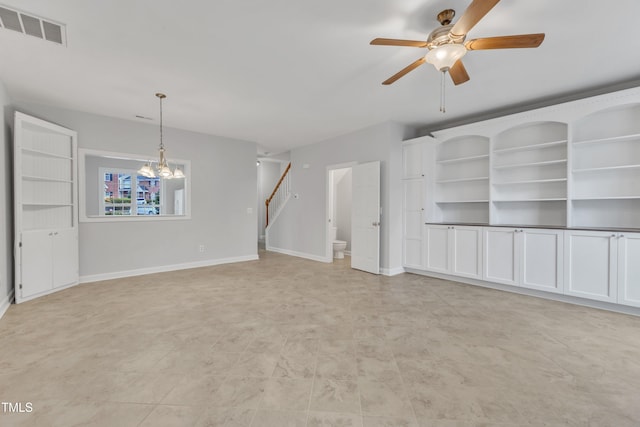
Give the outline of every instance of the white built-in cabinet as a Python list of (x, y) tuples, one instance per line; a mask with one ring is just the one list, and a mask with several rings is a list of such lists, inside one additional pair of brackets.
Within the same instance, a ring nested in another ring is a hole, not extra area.
[(563, 293), (563, 230), (496, 227), (484, 228), (484, 260), (483, 279), (488, 281), (557, 293)]
[(423, 226), (425, 218), (426, 194), (426, 183), (428, 179), (428, 165), (430, 160), (428, 144), (434, 140), (429, 137), (423, 137), (403, 145), (403, 265), (412, 268), (423, 268)]
[(482, 235), (481, 228), (470, 226), (451, 226), (426, 224), (424, 234), (424, 252), (425, 256), (424, 265), (425, 270), (472, 278), (482, 278)]
[(450, 139), (437, 144), (437, 157), (435, 165), (434, 208), (434, 215), (439, 222), (466, 223), (489, 223), (489, 138), (481, 136), (470, 135)]
[(565, 253), (566, 275), (566, 294), (592, 299), (640, 307), (640, 233), (580, 231), (567, 231), (565, 235), (565, 244), (567, 248)]
[(610, 108), (593, 113), (577, 121), (573, 130), (571, 175), (572, 179), (572, 225), (576, 227), (599, 227), (640, 228), (640, 102)]
[(433, 136), (407, 141), (403, 145), (404, 187), (404, 264), (407, 268), (619, 304), (640, 307), (640, 87), (434, 132)]
[(78, 283), (79, 278), (78, 263), (77, 173), (77, 139), (76, 132), (16, 111), (14, 125), (14, 213), (15, 235), (15, 299), (17, 303), (32, 299)]

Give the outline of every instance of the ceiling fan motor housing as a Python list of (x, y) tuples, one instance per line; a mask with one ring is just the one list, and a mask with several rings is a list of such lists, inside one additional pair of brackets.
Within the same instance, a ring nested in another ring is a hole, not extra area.
[(429, 35), (427, 41), (427, 47), (430, 49), (447, 44), (463, 44), (466, 35), (454, 39), (450, 31), (454, 24), (448, 24), (435, 29)]

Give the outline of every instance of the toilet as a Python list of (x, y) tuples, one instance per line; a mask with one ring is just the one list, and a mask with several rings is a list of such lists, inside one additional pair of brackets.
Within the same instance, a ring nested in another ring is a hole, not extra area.
[(333, 256), (336, 259), (344, 259), (344, 252), (346, 248), (347, 242), (341, 240), (337, 240), (337, 228), (332, 226), (332, 234)]

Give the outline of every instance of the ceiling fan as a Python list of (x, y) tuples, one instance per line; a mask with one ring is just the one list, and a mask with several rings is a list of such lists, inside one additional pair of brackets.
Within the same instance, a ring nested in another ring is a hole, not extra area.
[[(431, 63), (435, 68), (444, 73), (448, 71), (455, 85), (463, 84), (470, 79), (461, 59), (469, 50), (479, 50), (517, 48), (534, 48), (539, 46), (545, 38), (545, 33), (504, 36), (474, 39), (465, 42), (467, 34), (500, 0), (474, 0), (455, 24), (451, 23), (456, 11), (450, 9), (444, 10), (436, 16), (442, 26), (432, 31), (426, 41), (403, 40), (397, 39), (377, 38), (371, 41), (370, 45), (404, 46), (423, 48), (428, 48), (429, 52), (424, 57), (420, 58), (386, 80), (381, 84), (389, 85), (424, 63)], [(441, 106), (441, 111), (445, 107)]]

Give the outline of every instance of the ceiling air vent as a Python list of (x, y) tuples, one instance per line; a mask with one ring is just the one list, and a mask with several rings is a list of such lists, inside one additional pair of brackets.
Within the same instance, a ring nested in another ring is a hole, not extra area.
[(66, 30), (64, 25), (56, 22), (14, 9), (0, 5), (0, 24), (3, 28), (15, 31), (42, 39), (53, 42), (60, 45), (66, 46)]

